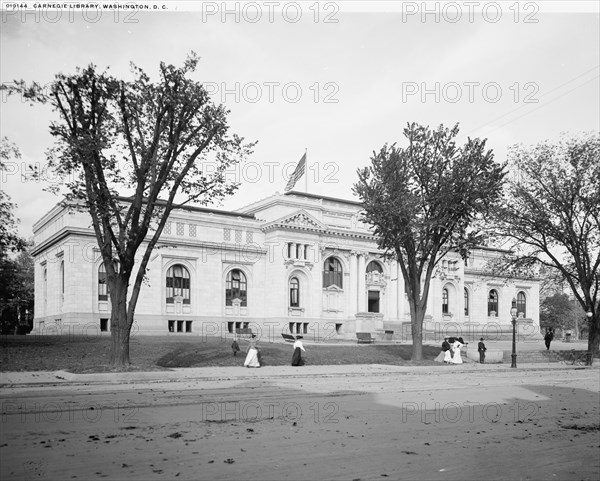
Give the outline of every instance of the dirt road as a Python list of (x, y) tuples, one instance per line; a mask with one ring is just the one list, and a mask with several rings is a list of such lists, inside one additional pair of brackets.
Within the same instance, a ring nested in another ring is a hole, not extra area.
[(358, 480), (385, 479), (459, 480), (520, 479), (585, 480), (600, 479), (600, 376), (597, 368), (558, 370), (461, 371), (450, 368), (409, 372), (374, 366), (368, 371), (329, 374), (324, 366), (319, 373), (299, 370), (290, 375), (264, 370), (220, 378), (216, 377), (178, 382), (74, 385), (4, 388), (2, 392), (2, 421), (0, 435), (1, 479), (216, 479), (297, 480), (337, 479)]

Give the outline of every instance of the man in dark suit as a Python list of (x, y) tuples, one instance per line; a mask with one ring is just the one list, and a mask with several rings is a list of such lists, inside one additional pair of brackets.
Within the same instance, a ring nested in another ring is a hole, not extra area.
[(544, 337), (544, 339), (547, 350), (549, 350), (551, 342), (552, 342), (554, 335), (552, 328), (548, 328), (548, 329)]
[(485, 346), (484, 342), (484, 338), (482, 337), (479, 342), (478, 345), (478, 349), (480, 361), (480, 362), (482, 365), (485, 361), (485, 352), (487, 349)]

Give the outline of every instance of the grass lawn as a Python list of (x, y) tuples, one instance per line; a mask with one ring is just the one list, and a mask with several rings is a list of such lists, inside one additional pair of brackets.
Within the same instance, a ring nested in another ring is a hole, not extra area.
[[(107, 363), (110, 350), (110, 338), (106, 336), (28, 336), (2, 336), (0, 340), (1, 356), (0, 371), (46, 371), (63, 370), (75, 373), (104, 372), (111, 370)], [(130, 343), (130, 370), (144, 371), (165, 370), (182, 367), (238, 366), (243, 364), (247, 341), (240, 340), (241, 352), (234, 358), (231, 348), (231, 340), (217, 337), (181, 336), (134, 336)], [(434, 365), (433, 360), (440, 351), (437, 347), (423, 346), (423, 360), (416, 362), (410, 361), (413, 346), (407, 345), (341, 343), (337, 345), (325, 345), (304, 340), (306, 352), (303, 357), (308, 365), (371, 364), (410, 365)], [(293, 350), (291, 344), (280, 342), (262, 342), (258, 343), (264, 365), (290, 365)]]

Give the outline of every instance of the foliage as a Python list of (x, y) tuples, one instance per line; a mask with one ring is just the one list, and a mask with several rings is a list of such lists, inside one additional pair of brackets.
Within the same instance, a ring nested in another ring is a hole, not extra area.
[(59, 120), (51, 124), (50, 131), (58, 143), (49, 153), (49, 166), (65, 179), (67, 204), (86, 208), (89, 213), (106, 270), (112, 308), (111, 323), (112, 348), (111, 363), (120, 368), (129, 363), (129, 337), (140, 290), (150, 256), (173, 209), (191, 202), (204, 205), (218, 202), (235, 191), (239, 185), (226, 177), (226, 170), (249, 155), (254, 144), (244, 144), (240, 137), (228, 134), (227, 111), (223, 106), (213, 104), (206, 89), (190, 77), (195, 70), (199, 59), (193, 52), (181, 68), (161, 63), (158, 81), (153, 81), (139, 68), (132, 65), (133, 81), (119, 80), (92, 65), (71, 75), (58, 74), (48, 90), (35, 83), (28, 86), (21, 80), (13, 90), (36, 102), (49, 103), (59, 115)]
[(540, 266), (553, 272), (568, 285), (583, 310), (592, 312), (588, 349), (596, 353), (600, 342), (600, 311), (599, 307), (600, 261), (600, 133), (591, 133), (569, 137), (565, 136), (556, 142), (546, 141), (533, 146), (513, 146), (509, 153), (509, 164), (513, 174), (504, 204), (496, 211), (495, 220), (496, 234), (507, 240), (513, 255), (505, 260), (505, 264), (519, 269), (530, 269)]
[(15, 259), (7, 257), (0, 259), (0, 329), (2, 334), (14, 334), (17, 327), (17, 333), (25, 333), (31, 331), (34, 305), (34, 262), (28, 251), (24, 250)]
[(359, 180), (353, 188), (363, 202), (364, 220), (372, 226), (379, 246), (389, 256), (398, 260), (403, 275), (410, 306), (413, 341), (413, 360), (421, 359), (422, 328), (431, 278), (438, 262), (451, 251), (457, 251), (464, 259), (469, 250), (485, 241), (481, 227), (481, 220), (499, 198), (504, 176), (504, 166), (494, 163), (492, 151), (485, 148), (486, 140), (470, 139), (459, 148), (454, 141), (459, 132), (458, 123), (451, 130), (441, 126), (435, 130), (412, 123), (403, 132), (409, 144), (404, 148), (386, 144), (371, 159), (371, 165), (358, 171)]
[[(0, 188), (0, 260), (5, 258), (9, 252), (15, 252), (23, 249), (25, 242), (16, 232), (17, 220), (12, 213), (16, 206), (11, 201), (10, 196)], [(0, 175), (2, 175), (2, 171), (6, 170), (6, 163), (12, 158), (19, 159), (21, 156), (19, 149), (5, 137), (0, 140)]]
[(564, 330), (571, 329), (575, 329), (585, 320), (585, 312), (581, 308), (577, 302), (569, 298), (567, 294), (554, 293), (554, 295), (544, 298), (540, 304), (540, 327), (543, 333), (547, 327)]

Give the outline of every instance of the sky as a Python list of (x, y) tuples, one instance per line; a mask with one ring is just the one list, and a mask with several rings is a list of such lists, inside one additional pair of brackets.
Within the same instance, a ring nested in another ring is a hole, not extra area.
[[(206, 2), (136, 2), (151, 9), (65, 8), (69, 2), (60, 2), (57, 8), (43, 8), (42, 3), (20, 2), (29, 9), (16, 10), (7, 2), (2, 2), (0, 57), (0, 80), (4, 85), (20, 79), (48, 84), (57, 73), (71, 73), (92, 63), (120, 78), (130, 78), (130, 62), (156, 76), (160, 61), (180, 66), (192, 50), (202, 58), (192, 77), (203, 83), (215, 101), (228, 107), (230, 131), (258, 143), (248, 161), (228, 175), (242, 183), (236, 194), (215, 207), (232, 210), (284, 190), (289, 176), (302, 155), (307, 152), (307, 176), (297, 183), (296, 190), (354, 200), (352, 189), (358, 169), (369, 165), (372, 153), (387, 143), (404, 144), (403, 129), (412, 121), (432, 127), (460, 125), (460, 144), (470, 137), (485, 138), (497, 161), (504, 162), (510, 145), (559, 140), (561, 134), (600, 130), (600, 22), (598, 1), (508, 2)], [(46, 167), (46, 150), (54, 145), (47, 126), (58, 116), (49, 109), (3, 93), (0, 117), (0, 134), (18, 146), (23, 158), (9, 160), (6, 171), (0, 174), (0, 188), (11, 196), (22, 237), (32, 237), (32, 226), (61, 199), (43, 189), (59, 180)], [(43, 175), (39, 182), (28, 178), (29, 165), (37, 166)]]

